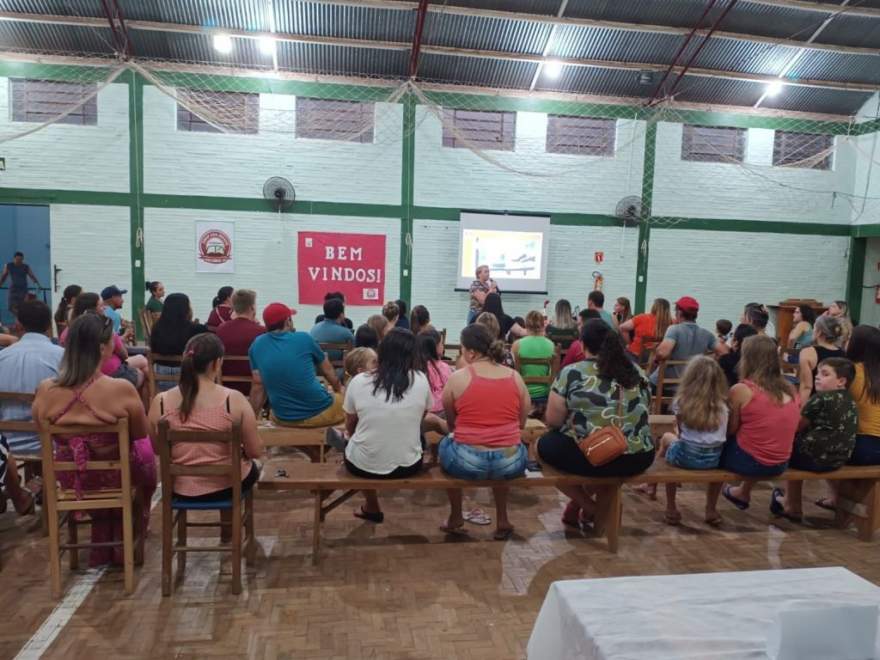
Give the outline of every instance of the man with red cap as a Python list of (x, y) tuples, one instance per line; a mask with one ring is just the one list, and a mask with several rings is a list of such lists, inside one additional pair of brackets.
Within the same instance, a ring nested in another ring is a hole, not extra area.
[[(308, 333), (295, 331), (292, 318), (296, 311), (281, 303), (272, 303), (265, 308), (263, 315), (266, 332), (255, 339), (248, 352), (255, 386), (262, 384), (270, 403), (273, 421), (281, 425), (305, 427), (322, 427), (341, 424), (344, 420), (342, 388), (328, 359), (318, 344)], [(316, 374), (316, 365), (333, 390), (333, 395), (319, 381)]]
[[(718, 340), (714, 333), (699, 327), (696, 322), (699, 309), (699, 302), (691, 296), (684, 296), (675, 302), (676, 323), (669, 326), (662, 341), (658, 346), (655, 353), (657, 360), (664, 360), (685, 361), (696, 355), (701, 355), (711, 351), (720, 356), (726, 354), (729, 350), (728, 346)], [(683, 368), (679, 367), (669, 367), (665, 372), (665, 376), (671, 378), (678, 378)], [(651, 375), (650, 379), (652, 383), (656, 383), (657, 377), (656, 369)]]

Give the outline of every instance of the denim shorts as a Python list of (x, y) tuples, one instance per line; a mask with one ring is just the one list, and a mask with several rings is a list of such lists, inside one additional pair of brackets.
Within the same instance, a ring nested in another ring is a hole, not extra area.
[(527, 450), (522, 443), (493, 450), (481, 450), (455, 441), (452, 435), (447, 435), (441, 441), (439, 448), (439, 460), (444, 471), (455, 478), (473, 480), (491, 480), (510, 479), (523, 476), (527, 460)]
[[(175, 375), (179, 376), (181, 369), (180, 367), (158, 364), (154, 364), (154, 372), (157, 374), (166, 376)], [(157, 381), (156, 383), (157, 391), (162, 392), (168, 391), (177, 386), (177, 383), (172, 381)]]
[(880, 437), (864, 434), (860, 434), (856, 436), (856, 441), (854, 449), (848, 464), (857, 465), (880, 465)]
[(779, 476), (787, 469), (788, 461), (774, 465), (766, 465), (759, 462), (751, 455), (739, 447), (734, 437), (729, 436), (723, 448), (721, 462), (721, 468), (745, 477), (768, 478)]
[(665, 458), (667, 463), (680, 468), (697, 470), (704, 469), (714, 469), (719, 466), (723, 445), (711, 447), (702, 446), (680, 440), (671, 443), (667, 449)]

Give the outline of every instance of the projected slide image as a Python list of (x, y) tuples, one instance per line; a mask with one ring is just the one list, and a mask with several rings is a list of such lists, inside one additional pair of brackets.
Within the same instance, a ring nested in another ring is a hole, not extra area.
[(464, 230), (462, 236), (461, 277), (472, 277), (478, 265), (485, 264), (489, 266), (493, 278), (537, 280), (541, 278), (542, 268), (542, 246), (543, 236), (542, 232), (503, 231), (470, 228)]

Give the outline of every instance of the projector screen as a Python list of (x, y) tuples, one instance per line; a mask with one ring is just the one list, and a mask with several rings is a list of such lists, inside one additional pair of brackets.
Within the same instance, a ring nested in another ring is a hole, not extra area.
[(460, 244), (457, 289), (468, 289), (474, 279), (477, 266), (485, 264), (490, 268), (491, 276), (497, 283), (501, 292), (546, 292), (547, 263), (550, 223), (549, 217), (535, 216), (521, 216), (462, 212), (460, 218)]

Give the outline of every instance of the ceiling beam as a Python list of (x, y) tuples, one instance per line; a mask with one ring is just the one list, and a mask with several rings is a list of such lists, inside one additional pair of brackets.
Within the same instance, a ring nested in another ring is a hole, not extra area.
[(773, 6), (827, 14), (834, 13), (839, 13), (843, 15), (870, 18), (880, 18), (880, 8), (856, 6), (852, 6), (842, 7), (839, 5), (817, 2), (814, 0), (747, 0), (753, 4), (757, 4), (769, 6)]
[[(255, 31), (209, 28), (191, 25), (141, 21), (127, 21), (128, 29), (149, 30), (197, 35), (208, 37), (221, 33), (234, 37), (248, 39), (270, 38), (280, 41), (384, 50), (409, 51), (412, 45), (405, 42), (394, 42)], [(616, 70), (647, 71), (663, 72), (669, 65), (652, 63), (576, 58), (558, 58), (511, 52), (460, 48), (432, 45), (422, 45), (422, 53), (507, 61), (530, 62), (541, 66), (551, 61), (568, 66)], [(791, 79), (783, 81), (786, 85), (852, 91), (875, 92), (880, 90), (880, 85), (876, 84), (810, 79)], [(93, 28), (107, 29), (105, 20), (97, 17), (73, 17), (15, 13), (16, 19)], [(690, 68), (687, 74), (691, 76), (764, 83), (779, 81), (778, 77), (717, 69)], [(12, 12), (0, 12), (1, 20)], [(682, 67), (673, 67), (673, 73), (679, 73)]]

